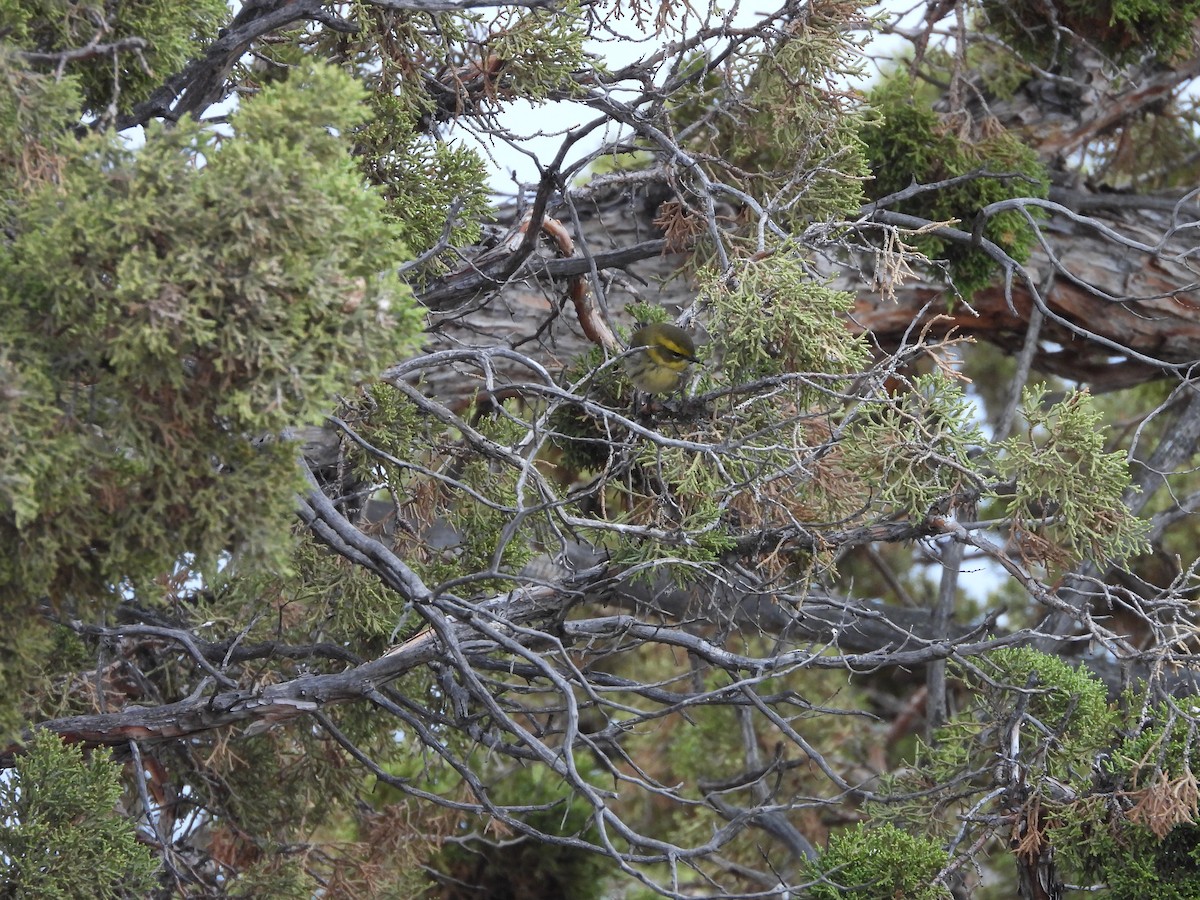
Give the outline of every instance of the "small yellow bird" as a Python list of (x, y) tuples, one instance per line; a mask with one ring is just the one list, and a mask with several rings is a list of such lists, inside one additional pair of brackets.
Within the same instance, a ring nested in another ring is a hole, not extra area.
[(690, 363), (697, 362), (693, 340), (687, 332), (675, 325), (664, 323), (653, 323), (637, 329), (632, 335), (630, 341), (630, 352), (623, 361), (624, 369), (637, 389), (654, 394), (668, 394), (680, 388)]

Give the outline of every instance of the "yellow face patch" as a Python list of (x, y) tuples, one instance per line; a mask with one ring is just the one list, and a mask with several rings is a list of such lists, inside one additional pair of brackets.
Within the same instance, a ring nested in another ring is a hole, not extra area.
[(689, 364), (695, 361), (694, 348), (690, 335), (679, 327), (664, 323), (658, 323), (638, 329), (631, 337), (631, 352), (624, 360), (623, 365), (630, 379), (639, 390), (651, 393), (671, 393), (680, 387)]

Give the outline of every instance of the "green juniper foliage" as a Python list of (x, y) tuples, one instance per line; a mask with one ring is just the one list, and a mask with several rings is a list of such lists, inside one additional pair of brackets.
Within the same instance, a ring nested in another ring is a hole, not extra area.
[[(870, 805), (872, 817), (944, 841), (960, 826), (954, 813), (973, 807), (991, 786), (999, 759), (1016, 763), (1026, 793), (1022, 809), (1039, 809), (1039, 839), (1054, 850), (1060, 876), (1073, 884), (1106, 883), (1109, 897), (1124, 899), (1184, 900), (1200, 893), (1200, 854), (1196, 850), (1197, 786), (1191, 763), (1200, 749), (1196, 728), (1178, 711), (1195, 709), (1196, 697), (1181, 697), (1177, 704), (1157, 703), (1147, 709), (1137, 690), (1127, 690), (1120, 704), (1110, 701), (1106, 686), (1082, 665), (1071, 667), (1058, 658), (1029, 648), (995, 650), (980, 667), (963, 667), (961, 675), (972, 689), (973, 704), (936, 731), (932, 744), (921, 744), (914, 768), (915, 779), (901, 782), (909, 790), (937, 782), (942, 814), (929, 817), (926, 804)], [(871, 853), (883, 846), (870, 843)]]
[[(864, 181), (870, 179), (860, 132), (865, 117), (858, 96), (839, 85), (840, 77), (856, 78), (864, 74), (859, 49), (871, 27), (854, 3), (828, 9), (818, 4), (795, 24), (796, 34), (768, 45), (756, 40), (742, 47), (727, 64), (699, 79), (700, 64), (707, 61), (698, 55), (691, 59), (692, 77), (683, 80), (670, 98), (679, 126), (687, 126), (687, 145), (698, 150), (722, 179), (753, 192), (763, 192), (774, 199), (777, 221), (798, 224), (853, 215), (862, 202)], [(863, 29), (856, 33), (846, 28), (847, 16)]]
[(1136, 61), (1150, 48), (1164, 59), (1189, 48), (1189, 29), (1200, 11), (1199, 0), (1115, 0), (1102, 4), (1087, 0), (1060, 0), (1051, 6), (1034, 0), (984, 0), (981, 7), (984, 24), (1032, 61), (1044, 66), (1061, 65), (1074, 48), (1065, 37), (1077, 35), (1086, 40), (1088, 45), (1122, 62)]
[[(999, 131), (970, 142), (938, 118), (923, 92), (917, 89), (904, 73), (896, 72), (885, 78), (868, 97), (878, 115), (861, 130), (874, 180), (869, 183), (869, 195), (876, 200), (917, 184), (934, 183), (975, 172), (986, 173), (953, 186), (922, 192), (890, 208), (935, 222), (958, 221), (958, 227), (970, 233), (980, 210), (989, 204), (1012, 198), (1045, 198), (1050, 183), (1037, 154), (1009, 132)], [(935, 235), (925, 234), (912, 238), (912, 245), (931, 261), (944, 261), (944, 275), (961, 296), (967, 300), (1001, 273), (998, 264), (982, 250)], [(1035, 243), (1035, 231), (1022, 210), (1006, 210), (987, 219), (982, 233), (1018, 262), (1025, 262)], [(1040, 217), (1037, 208), (1030, 208), (1028, 215)]]
[(853, 308), (854, 298), (848, 292), (834, 290), (814, 279), (812, 272), (784, 246), (772, 257), (743, 264), (734, 275), (725, 278), (709, 270), (701, 273), (701, 301), (711, 307), (710, 331), (715, 337), (723, 380), (733, 384), (786, 373), (848, 374), (860, 371), (870, 358), (866, 341), (847, 334), (844, 316)]
[[(100, 116), (113, 112), (127, 112), (162, 83), (161, 74), (179, 71), (215, 35), (229, 12), (225, 0), (196, 0), (182, 4), (169, 0), (127, 0), (106, 6), (103, 31), (98, 31), (98, 17), (84, 4), (67, 3), (60, 0), (3, 0), (0, 4), (0, 33), (11, 47), (48, 54), (85, 47), (94, 41), (110, 44), (133, 40), (143, 41), (138, 52), (87, 55), (73, 61), (67, 71), (76, 78), (80, 91), (75, 111)], [(52, 75), (59, 63), (53, 58), (36, 60), (32, 65), (39, 71)]]
[(64, 151), (56, 184), (22, 184), (9, 219), (13, 238), (0, 246), (0, 339), (8, 388), (0, 399), (0, 538), (19, 551), (0, 562), (0, 593), (11, 600), (42, 595), (86, 601), (167, 572), (185, 551), (210, 572), (223, 553), (278, 559), (292, 518), (292, 495), (301, 485), (292, 445), (270, 437), (322, 416), (338, 390), (381, 369), (407, 346), (418, 322), (408, 293), (389, 272), (405, 252), (377, 194), (363, 187), (341, 137), (360, 119), (362, 90), (332, 68), (302, 69), (243, 104), (231, 119), (232, 136), (222, 138), (188, 120), (168, 131), (150, 128), (145, 147), (133, 151), (110, 137), (94, 136)]
[[(1198, 897), (1194, 701), (1153, 687), (1117, 702), (1085, 668), (1011, 644), (1055, 602), (1053, 576), (1137, 555), (1147, 532), (1120, 501), (1131, 481), (1117, 440), (1157, 441), (1170, 415), (1140, 419), (1112, 443), (1088, 394), (1029, 392), (1022, 427), (1003, 443), (986, 439), (979, 405), (1005, 405), (1016, 369), (983, 360), (971, 395), (949, 370), (979, 349), (916, 324), (903, 338), (864, 320), (931, 296), (902, 282), (915, 265), (984, 305), (1001, 269), (985, 252), (937, 234), (940, 221), (970, 232), (981, 208), (1048, 193), (1042, 159), (991, 115), (1027, 90), (1020, 64), (976, 78), (972, 55), (923, 46), (916, 76), (887, 75), (868, 102), (842, 78), (854, 73), (871, 24), (859, 0), (791, 6), (749, 28), (726, 26), (717, 7), (632, 1), (420, 11), (383, 4), (245, 4), (237, 28), (302, 10), (190, 84), (231, 13), (224, 2), (0, 0), (0, 547), (0, 751), (35, 722), (107, 742), (139, 733), (174, 846), (149, 853), (128, 822), (148, 822), (132, 777), (41, 732), (0, 789), (0, 896), (149, 896), (169, 892), (255, 897), (640, 896), (689, 893), (934, 900), (993, 889), (980, 883), (1008, 864), (1014, 820), (1054, 849), (1064, 879), (1121, 897)], [(618, 334), (686, 312), (700, 356), (679, 396), (638, 400), (611, 348), (587, 347), (558, 272), (586, 267), (594, 301)], [(1078, 611), (1080, 629), (1107, 627), (1123, 601), (1158, 640), (1144, 656), (1108, 641), (1130, 668), (1187, 659), (1193, 578), (1183, 565), (1165, 581), (1095, 579), (1112, 606)], [(145, 128), (140, 144), (105, 133), (157, 89), (220, 94), (237, 102)], [(535, 207), (579, 235), (573, 260), (519, 259), (494, 238)], [(1101, 15), (1119, 57), (1143, 31), (1149, 47), (1177, 47), (1153, 26), (1180, 24), (1157, 0), (1115, 0)], [(296, 494), (309, 491), (301, 451), (356, 544), (351, 552), (295, 518)], [(1034, 246), (1039, 212), (1011, 209), (980, 224), (983, 237), (1020, 262)], [(507, 206), (488, 193), (489, 151), (536, 155), (537, 177)], [(657, 30), (641, 61), (605, 64), (601, 48), (631, 21)], [(1171, 154), (1190, 156), (1189, 121), (1161, 98), (1121, 144), (1171, 115)], [(557, 162), (504, 125), (522, 101), (563, 150)], [(919, 713), (946, 661), (946, 720), (919, 743)], [(1139, 177), (1194, 182), (1151, 153), (1103, 183)], [(876, 209), (863, 199), (969, 174), (961, 183)], [(957, 584), (932, 555), (956, 539), (972, 541)], [(1157, 510), (1174, 510), (1197, 477), (1180, 462)], [(968, 572), (991, 563), (1015, 576), (984, 598)], [(429, 589), (397, 591), (383, 546)], [(956, 593), (950, 624), (928, 614), (940, 582)], [(59, 720), (121, 711), (123, 731)], [(589, 121), (573, 129), (546, 104), (568, 98)], [(1188, 552), (1188, 525), (1155, 549)], [(930, 227), (887, 232), (896, 211)], [(871, 307), (880, 284), (901, 306)], [(951, 513), (970, 531), (937, 534)], [(405, 383), (377, 378), (401, 360)], [(859, 804), (855, 785), (886, 802)]]
[[(731, 521), (784, 523), (810, 510), (845, 506), (844, 499), (829, 491), (830, 485), (796, 462), (812, 454), (827, 408), (868, 362), (869, 351), (865, 340), (847, 335), (843, 318), (854, 298), (814, 280), (802, 261), (780, 247), (777, 255), (744, 263), (723, 278), (710, 270), (700, 272), (700, 301), (709, 308), (710, 343), (699, 348), (699, 392), (739, 386), (686, 425), (694, 429), (693, 438), (735, 445), (739, 451), (722, 456), (643, 441), (634, 443), (635, 479), (631, 518), (665, 531), (670, 537), (654, 542), (633, 539), (614, 549), (614, 559), (630, 565), (669, 557), (682, 565), (674, 577), (683, 581), (696, 573), (689, 565), (715, 562), (735, 545), (728, 528)], [(773, 389), (757, 391), (740, 386), (766, 378)], [(780, 409), (785, 410), (792, 424), (779, 429)]]
[(1130, 483), (1126, 453), (1120, 451), (1106, 452), (1101, 416), (1086, 391), (1073, 391), (1057, 404), (1045, 406), (1046, 387), (1040, 386), (1026, 390), (1022, 406), (1027, 428), (1004, 442), (999, 468), (1002, 476), (1015, 481), (1015, 492), (1008, 504), (1014, 534), (1023, 539), (1028, 535), (1024, 550), (1030, 558), (1067, 566), (1082, 559), (1122, 560), (1145, 550), (1146, 523), (1133, 515), (1120, 499)]
[(1177, 704), (1158, 703), (1145, 710), (1134, 691), (1127, 691), (1122, 703), (1131, 718), (1140, 715), (1141, 722), (1125, 731), (1123, 738), (1107, 757), (1100, 776), (1123, 798), (1123, 816), (1115, 817), (1110, 807), (1098, 802), (1082, 804), (1076, 817), (1064, 818), (1060, 843), (1064, 863), (1076, 867), (1091, 880), (1107, 883), (1111, 896), (1120, 900), (1186, 900), (1200, 895), (1200, 827), (1196, 826), (1198, 792), (1193, 763), (1200, 751), (1200, 738), (1194, 725), (1179, 713), (1193, 714), (1197, 697), (1182, 697)]
[(1003, 730), (995, 726), (1009, 721), (1013, 708), (1024, 693), (1025, 713), (1059, 736), (1044, 754), (1032, 750), (1045, 736), (1032, 730), (1022, 749), (1030, 758), (1023, 759), (1035, 790), (1042, 776), (1049, 775), (1084, 789), (1091, 777), (1090, 761), (1110, 739), (1119, 719), (1109, 703), (1105, 686), (1082, 666), (1072, 667), (1056, 657), (1028, 648), (1001, 648), (989, 656), (982, 673), (991, 681), (986, 681), (973, 673), (969, 676), (979, 689), (975, 696), (979, 707), (952, 720), (937, 732), (933, 745), (924, 752), (937, 774), (946, 776), (986, 765), (987, 761), (1007, 752)]
[(889, 824), (870, 826), (860, 823), (854, 827), (842, 830), (832, 835), (828, 846), (816, 861), (807, 865), (806, 875), (820, 882), (810, 887), (804, 896), (817, 900), (834, 900), (845, 897), (872, 900), (879, 898), (903, 897), (912, 900), (950, 900), (949, 889), (931, 884), (949, 861), (949, 856), (932, 840), (911, 835)]
[(879, 502), (917, 518), (927, 515), (933, 506), (956, 492), (978, 487), (981, 481), (972, 452), (985, 444), (984, 436), (973, 418), (973, 409), (960, 384), (939, 369), (932, 374), (918, 376), (907, 391), (894, 400), (858, 419), (853, 426), (853, 439), (845, 442), (846, 463), (857, 471), (867, 474)]
[(86, 760), (80, 748), (66, 744), (59, 736), (43, 730), (36, 731), (25, 755), (19, 757), (11, 774), (0, 780), (0, 897), (36, 897), (45, 900), (100, 900), (147, 897), (159, 866), (156, 856), (136, 839), (134, 823), (118, 812), (117, 805), (122, 795), (121, 767), (109, 761), (103, 752), (93, 752)]

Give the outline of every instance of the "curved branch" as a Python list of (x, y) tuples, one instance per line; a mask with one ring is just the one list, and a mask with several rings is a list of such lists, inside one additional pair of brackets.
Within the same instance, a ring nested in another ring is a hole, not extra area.
[(193, 60), (127, 114), (118, 118), (116, 124), (117, 131), (146, 124), (155, 117), (175, 122), (187, 113), (198, 114), (224, 96), (226, 80), (230, 71), (254, 41), (297, 22), (318, 20), (323, 11), (321, 0), (252, 0), (243, 5), (238, 14), (209, 47), (204, 56)]

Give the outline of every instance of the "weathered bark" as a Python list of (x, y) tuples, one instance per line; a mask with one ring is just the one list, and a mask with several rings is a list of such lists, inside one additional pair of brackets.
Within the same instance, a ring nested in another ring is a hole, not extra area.
[(895, 345), (915, 321), (932, 322), (932, 334), (958, 333), (975, 336), (1014, 352), (1021, 346), (1038, 287), (1050, 285), (1043, 298), (1048, 316), (1043, 325), (1034, 364), (1040, 371), (1087, 383), (1097, 392), (1136, 384), (1184, 368), (1200, 358), (1200, 280), (1197, 276), (1195, 230), (1186, 226), (1198, 210), (1183, 203), (1173, 212), (1176, 201), (1147, 198), (1143, 207), (1132, 197), (1063, 191), (1053, 196), (1065, 209), (1096, 211), (1072, 217), (1052, 212), (1049, 220), (1041, 223), (1042, 243), (1024, 266), (1028, 280), (1015, 277), (1006, 285), (1001, 278), (963, 303), (954, 301), (946, 286), (917, 280), (900, 287), (893, 302), (865, 289), (856, 291), (855, 326), (876, 336), (884, 346)]
[[(1040, 225), (1042, 243), (1023, 267), (1028, 279), (1015, 275), (1006, 283), (1002, 277), (964, 303), (945, 285), (917, 277), (900, 286), (889, 299), (853, 275), (841, 274), (833, 284), (858, 298), (848, 328), (872, 334), (884, 348), (897, 345), (915, 322), (931, 325), (933, 335), (956, 333), (978, 337), (1012, 352), (1021, 347), (1038, 286), (1050, 285), (1043, 299), (1047, 314), (1034, 362), (1036, 369), (1090, 384), (1095, 392), (1125, 387), (1183, 369), (1200, 358), (1200, 281), (1193, 223), (1200, 209), (1179, 199), (1057, 191), (1052, 198), (1058, 205)], [(519, 349), (556, 372), (590, 348), (565, 300), (567, 277), (589, 269), (587, 254), (603, 254), (620, 265), (605, 270), (606, 258), (595, 259), (596, 273), (587, 277), (613, 324), (632, 326), (622, 309), (632, 299), (646, 299), (676, 311), (691, 304), (695, 297), (683, 254), (664, 255), (653, 221), (655, 211), (637, 198), (618, 198), (607, 204), (579, 209), (578, 259), (531, 258), (509, 282), (498, 301), (470, 303), (487, 281), (464, 285), (457, 310), (439, 315), (436, 327), (449, 347), (462, 341)], [(425, 373), (426, 388), (432, 395), (466, 400), (482, 386), (480, 374), (449, 371)], [(426, 293), (445, 309), (462, 274), (445, 278)], [(514, 381), (529, 380), (519, 366), (498, 364), (498, 373)]]
[[(1197, 228), (1200, 206), (1191, 194), (1114, 193), (1060, 186), (1052, 192), (1051, 203), (1028, 206), (1039, 219), (1040, 244), (1023, 268), (1016, 267), (962, 304), (946, 284), (918, 277), (898, 286), (894, 299), (875, 291), (857, 273), (870, 268), (870, 261), (843, 257), (834, 285), (858, 298), (850, 329), (871, 333), (885, 348), (895, 346), (915, 322), (933, 322), (934, 336), (956, 330), (1013, 351), (1022, 344), (1032, 308), (1041, 301), (1046, 315), (1034, 361), (1037, 369), (1087, 383), (1096, 391), (1117, 389), (1182, 370), (1200, 358), (1200, 278), (1197, 274)], [(420, 296), (437, 314), (448, 347), (461, 338), (517, 348), (556, 371), (589, 349), (570, 311), (561, 316), (566, 277), (583, 272), (600, 307), (614, 324), (632, 326), (621, 310), (630, 299), (646, 299), (676, 311), (693, 303), (695, 291), (687, 277), (670, 279), (693, 264), (686, 255), (663, 255), (666, 242), (653, 221), (671, 190), (644, 177), (629, 176), (629, 189), (576, 190), (577, 202), (548, 209), (576, 236), (575, 259), (530, 258), (509, 279), (499, 301), (487, 301), (484, 291), (497, 285), (487, 277), (505, 266), (504, 253), (481, 254), (479, 270), (469, 266), (426, 287)], [(1123, 72), (1120, 80), (1110, 79), (1111, 64), (1077, 48), (1070, 71), (1050, 77), (1038, 72), (1005, 98), (990, 97), (986, 72), (954, 79), (938, 110), (964, 133), (998, 124), (1023, 136), (1064, 186), (1076, 181), (1065, 158), (1164, 101), (1180, 85), (1200, 74), (1200, 56)], [(479, 388), (478, 375), (426, 375), (429, 393), (465, 401)], [(952, 240), (972, 241), (972, 220), (939, 232)], [(861, 216), (883, 218), (888, 212), (865, 206)], [(527, 375), (501, 367), (500, 371), (520, 382)]]

